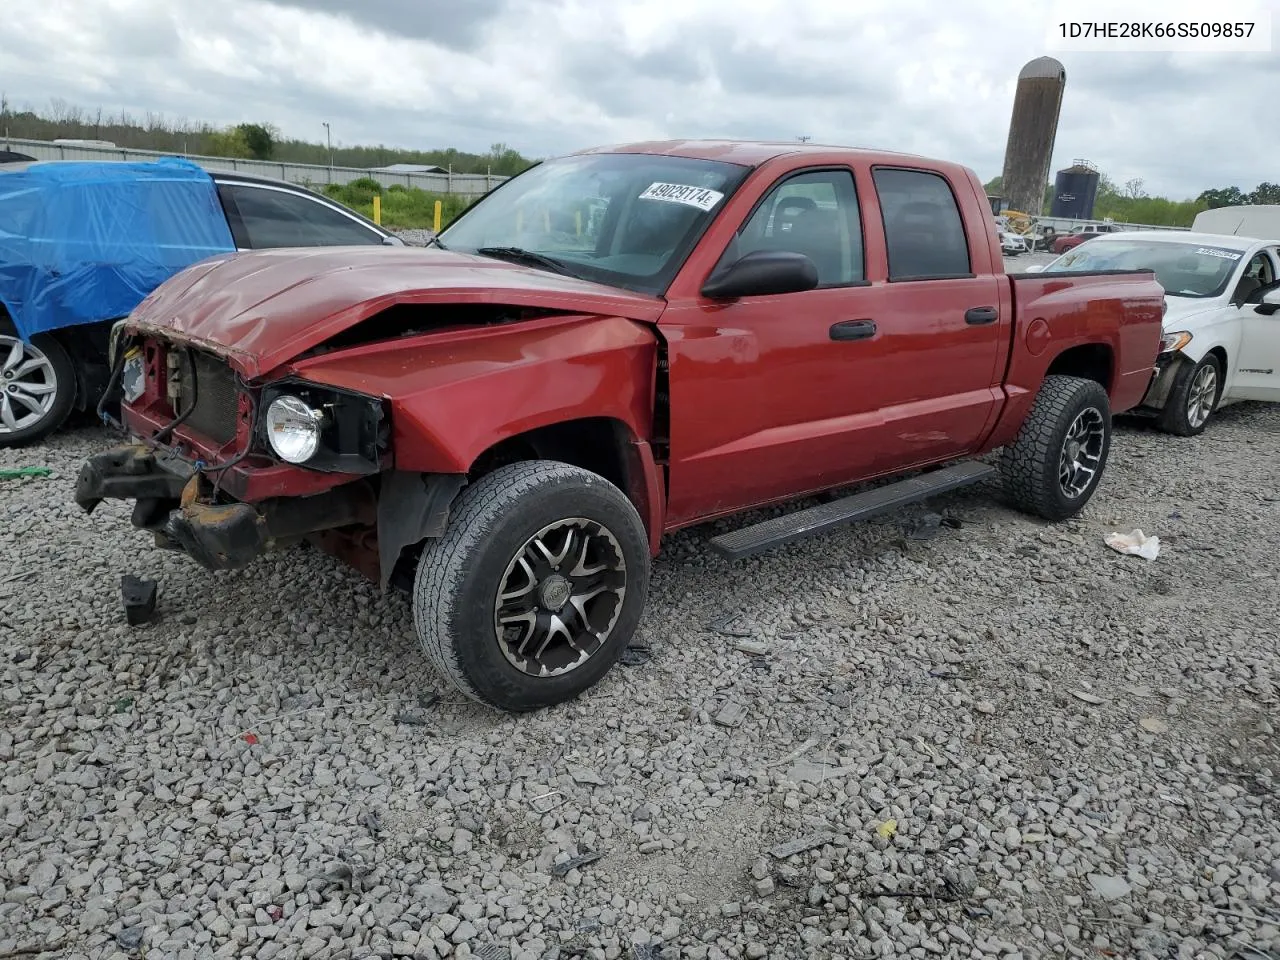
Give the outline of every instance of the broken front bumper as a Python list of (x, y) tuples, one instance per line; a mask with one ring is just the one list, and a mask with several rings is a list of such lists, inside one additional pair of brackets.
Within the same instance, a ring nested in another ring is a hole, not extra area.
[(205, 494), (201, 475), (192, 464), (167, 452), (155, 452), (139, 444), (115, 448), (91, 457), (84, 463), (77, 478), (75, 501), (90, 514), (103, 499), (135, 500), (132, 518), (133, 526), (153, 531), (158, 546), (183, 551), (209, 570), (240, 569), (268, 549), (322, 530), (348, 525), (374, 523), (377, 505), (372, 491), (364, 485), (348, 485), (314, 496), (271, 499), (256, 505), (240, 502), (218, 502)]
[(1139, 406), (1151, 410), (1160, 410), (1164, 408), (1174, 384), (1177, 374), (1183, 363), (1189, 361), (1180, 351), (1174, 351), (1158, 355), (1148, 389)]

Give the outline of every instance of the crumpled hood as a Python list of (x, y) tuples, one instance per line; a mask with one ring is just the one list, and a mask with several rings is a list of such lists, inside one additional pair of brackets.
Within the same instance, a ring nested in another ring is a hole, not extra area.
[(223, 356), (247, 378), (257, 377), (394, 304), (496, 304), (555, 309), (654, 322), (666, 305), (661, 299), (489, 258), (430, 248), (377, 246), (266, 250), (215, 257), (195, 264), (160, 286), (129, 315), (128, 328), (200, 346)]

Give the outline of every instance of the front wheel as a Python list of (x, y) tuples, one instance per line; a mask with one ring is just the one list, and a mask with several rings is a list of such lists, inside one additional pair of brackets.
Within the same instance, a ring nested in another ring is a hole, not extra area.
[(1004, 449), (1001, 464), (1006, 491), (1017, 508), (1055, 522), (1077, 515), (1095, 492), (1108, 457), (1111, 435), (1111, 417), (1108, 394), (1099, 383), (1081, 378), (1055, 375), (1046, 377), (1032, 407), (1014, 442)]
[(1196, 436), (1204, 431), (1218, 401), (1222, 379), (1221, 366), (1217, 356), (1208, 353), (1199, 363), (1182, 362), (1160, 417), (1159, 426), (1167, 432), (1184, 437)]
[(66, 421), (74, 403), (77, 389), (75, 371), (65, 350), (53, 337), (37, 334), (30, 343), (22, 340), (10, 322), (0, 314), (0, 448), (17, 446), (38, 441), (57, 430)]
[(535, 710), (573, 699), (599, 681), (613, 667), (637, 627), (647, 596), (650, 558), (645, 530), (635, 507), (618, 488), (594, 473), (558, 462), (534, 461), (507, 465), (481, 478), (460, 494), (443, 537), (426, 545), (416, 572), (413, 601), (415, 627), (421, 646), (438, 671), (468, 697), (514, 713)]

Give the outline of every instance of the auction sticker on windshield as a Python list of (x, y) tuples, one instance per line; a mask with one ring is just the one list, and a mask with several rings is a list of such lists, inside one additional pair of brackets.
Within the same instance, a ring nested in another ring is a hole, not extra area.
[(1242, 255), (1240, 252), (1227, 249), (1204, 247), (1200, 247), (1196, 249), (1196, 254), (1235, 261), (1240, 259)]
[(640, 199), (658, 200), (683, 204), (695, 207), (705, 212), (711, 210), (724, 197), (723, 193), (705, 188), (686, 185), (656, 182), (652, 184), (640, 194)]

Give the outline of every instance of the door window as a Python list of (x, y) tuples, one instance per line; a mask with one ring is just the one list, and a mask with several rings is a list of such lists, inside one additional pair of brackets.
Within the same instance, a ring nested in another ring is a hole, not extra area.
[(1271, 287), (1276, 282), (1276, 273), (1274, 265), (1267, 253), (1259, 251), (1249, 262), (1238, 284), (1232, 299), (1236, 302), (1260, 302), (1260, 295), (1263, 290)]
[(220, 191), (227, 195), (237, 211), (242, 237), (237, 238), (241, 245), (256, 249), (303, 246), (366, 245), (382, 244), (383, 237), (360, 222), (323, 202), (298, 193), (270, 188), (239, 184), (220, 184)]
[(862, 282), (865, 278), (860, 218), (853, 176), (849, 170), (819, 170), (789, 177), (774, 187), (740, 230), (729, 252), (733, 259), (761, 250), (800, 253), (812, 260), (817, 268), (820, 288), (846, 286)]
[(884, 220), (890, 280), (914, 280), (971, 277), (970, 256), (963, 221), (950, 185), (939, 174), (923, 171), (881, 168), (872, 173)]

